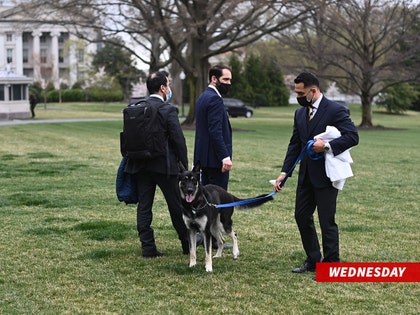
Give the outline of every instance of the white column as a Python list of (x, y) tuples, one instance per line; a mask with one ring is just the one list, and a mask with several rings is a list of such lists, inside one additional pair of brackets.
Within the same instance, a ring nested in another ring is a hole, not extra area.
[(50, 53), (52, 60), (52, 79), (54, 83), (55, 88), (58, 89), (60, 84), (59, 81), (59, 51), (58, 38), (60, 34), (60, 32), (58, 31), (54, 31), (50, 33), (52, 40), (51, 53)]
[(69, 39), (70, 43), (69, 56), (69, 80), (70, 85), (73, 85), (78, 79), (78, 64), (76, 56), (76, 50), (75, 46), (77, 45), (73, 44), (77, 41), (77, 37), (76, 37), (72, 34), (70, 34)]
[(4, 47), (5, 47), (5, 34), (2, 32), (0, 32), (0, 70), (5, 70), (6, 68), (6, 54), (5, 56), (6, 51)]
[(22, 33), (20, 32), (16, 32), (15, 35), (15, 44), (16, 50), (15, 57), (16, 55), (15, 66), (15, 73), (24, 75), (23, 74), (23, 50)]
[(34, 80), (37, 81), (41, 81), (42, 77), (41, 76), (41, 70), (40, 51), (40, 36), (43, 34), (38, 30), (37, 30), (32, 33), (33, 39), (33, 40), (32, 61), (34, 74)]

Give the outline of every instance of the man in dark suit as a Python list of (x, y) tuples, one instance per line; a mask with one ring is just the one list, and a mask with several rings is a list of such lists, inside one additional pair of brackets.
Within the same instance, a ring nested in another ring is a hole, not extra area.
[(227, 93), (230, 87), (232, 76), (230, 68), (223, 66), (214, 66), (209, 71), (209, 84), (207, 88), (199, 97), (196, 104), (196, 126), (194, 156), (194, 164), (200, 161), (202, 169), (202, 182), (204, 185), (209, 184), (215, 184), (227, 190), (229, 178), (229, 172), (232, 168), (232, 131), (228, 116), (223, 102), (222, 95)]
[[(328, 262), (339, 262), (339, 236), (338, 227), (335, 221), (336, 205), (338, 190), (332, 186), (332, 182), (326, 175), (324, 158), (313, 160), (306, 153), (300, 163), (295, 205), (295, 217), (300, 233), (303, 246), (307, 257), (303, 265), (291, 271), (295, 273), (302, 273), (308, 271), (315, 271), (316, 263), (321, 261)], [(335, 156), (358, 144), (359, 139), (357, 129), (351, 120), (345, 107), (326, 98), (320, 91), (318, 78), (313, 74), (304, 72), (298, 75), (294, 81), (298, 102), (302, 107), (295, 111), (293, 131), (280, 175), (277, 179), (274, 187), (276, 191), (282, 190), (279, 185), (293, 165), (309, 140), (313, 140), (316, 135), (325, 132), (327, 126), (334, 126), (340, 131), (341, 136), (327, 143), (318, 138), (310, 149), (316, 153), (331, 151)], [(323, 259), (321, 252), (313, 217), (317, 207), (322, 237)]]
[(161, 252), (157, 250), (154, 235), (154, 231), (151, 226), (153, 214), (152, 209), (155, 194), (156, 186), (159, 186), (166, 200), (173, 225), (177, 232), (181, 243), (184, 254), (189, 254), (189, 249), (187, 235), (187, 230), (182, 218), (182, 206), (180, 197), (177, 191), (177, 177), (179, 173), (178, 161), (183, 163), (184, 167), (188, 167), (187, 147), (184, 135), (179, 122), (177, 110), (175, 106), (166, 103), (170, 98), (172, 94), (169, 80), (165, 71), (159, 71), (151, 74), (147, 79), (147, 88), (150, 95), (146, 101), (152, 106), (157, 106), (160, 104), (166, 104), (159, 108), (159, 113), (162, 117), (168, 137), (168, 151), (165, 156), (160, 156), (150, 160), (138, 160), (128, 159), (125, 172), (133, 174), (137, 184), (137, 193), (139, 202), (137, 209), (137, 228), (142, 250), (143, 257), (147, 258), (151, 258), (163, 256)]
[[(227, 93), (231, 85), (232, 74), (230, 68), (226, 66), (219, 65), (212, 67), (209, 71), (209, 84), (207, 88), (199, 97), (196, 104), (196, 127), (194, 153), (194, 164), (201, 163), (201, 180), (203, 185), (212, 184), (220, 186), (226, 190), (228, 189), (229, 173), (232, 169), (232, 131), (228, 115), (223, 102), (222, 95)], [(197, 245), (202, 244), (202, 237), (200, 233), (197, 236)], [(217, 248), (217, 241), (212, 237), (212, 247)], [(230, 244), (225, 244), (226, 249), (230, 247)]]

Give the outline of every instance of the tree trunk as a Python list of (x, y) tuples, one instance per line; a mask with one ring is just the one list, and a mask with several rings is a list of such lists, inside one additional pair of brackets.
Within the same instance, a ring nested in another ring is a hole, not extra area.
[(210, 67), (206, 53), (208, 52), (208, 48), (205, 42), (199, 38), (194, 38), (191, 42), (192, 49), (188, 55), (188, 60), (192, 60), (193, 65), (192, 70), (187, 73), (187, 77), (189, 86), (189, 111), (183, 125), (192, 126), (195, 124), (195, 104), (198, 98), (203, 91), (207, 87), (208, 81), (208, 71)]
[(194, 125), (195, 121), (195, 107), (196, 93), (197, 87), (196, 78), (192, 77), (190, 77), (189, 79), (188, 77), (189, 93), (189, 110), (185, 120), (184, 119), (183, 125), (190, 126)]
[(362, 92), (361, 100), (362, 104), (362, 120), (359, 126), (359, 127), (366, 128), (371, 128), (373, 127), (372, 118), (372, 104), (373, 100), (369, 93)]

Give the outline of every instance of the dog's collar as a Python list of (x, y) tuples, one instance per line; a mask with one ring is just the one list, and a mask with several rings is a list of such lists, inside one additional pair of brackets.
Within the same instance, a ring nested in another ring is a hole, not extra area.
[(201, 206), (198, 208), (191, 206), (191, 211), (194, 216), (196, 216), (198, 211), (202, 210), (203, 209), (208, 206), (216, 208), (216, 205), (211, 203), (210, 204), (206, 197), (204, 193), (203, 192), (203, 197), (205, 201), (205, 203)]
[(191, 210), (194, 215), (196, 215), (198, 211), (202, 210), (203, 209), (208, 206), (213, 207), (217, 207), (215, 206), (217, 205), (209, 203), (206, 199), (206, 203), (204, 204), (200, 207), (199, 208), (191, 207)]
[(203, 194), (202, 194), (206, 203), (206, 205), (213, 207), (216, 207), (216, 204), (209, 203), (209, 202), (206, 196), (205, 191), (203, 191)]

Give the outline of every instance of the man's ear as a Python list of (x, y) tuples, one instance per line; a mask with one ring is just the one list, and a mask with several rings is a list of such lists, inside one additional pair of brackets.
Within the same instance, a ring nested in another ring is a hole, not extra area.
[(218, 80), (216, 76), (214, 74), (211, 78), (211, 82), (213, 83), (217, 83)]

